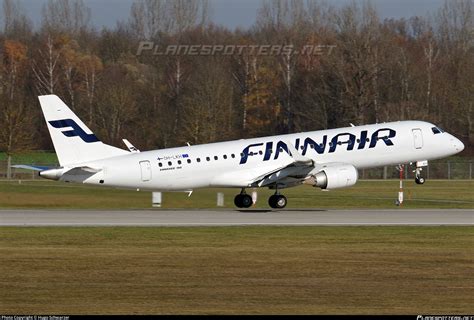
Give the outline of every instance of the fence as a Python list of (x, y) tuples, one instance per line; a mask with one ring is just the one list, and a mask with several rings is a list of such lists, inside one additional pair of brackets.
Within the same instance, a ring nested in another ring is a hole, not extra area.
[[(430, 162), (428, 167), (424, 169), (423, 174), (427, 179), (472, 179), (473, 177), (474, 161), (470, 160), (471, 161), (454, 161), (438, 162), (436, 161)], [(399, 172), (394, 165), (384, 167), (369, 169), (364, 169), (359, 171), (359, 179), (399, 179)], [(12, 179), (20, 179), (24, 180), (37, 179), (42, 179), (38, 176), (38, 172), (12, 168)], [(7, 165), (6, 161), (0, 161), (0, 179), (7, 179)], [(406, 167), (405, 174), (405, 178), (413, 178), (414, 174), (408, 165)], [(53, 167), (58, 164), (47, 164), (39, 163), (35, 165), (49, 166)]]
[[(463, 162), (455, 161), (449, 161), (445, 162), (430, 162), (428, 167), (424, 168), (422, 174), (427, 179), (472, 179), (473, 177), (474, 162), (472, 161)], [(387, 167), (359, 170), (359, 179), (399, 179), (399, 171), (394, 166), (387, 166)], [(405, 168), (405, 179), (414, 178), (414, 174), (413, 172), (414, 168), (407, 165)]]

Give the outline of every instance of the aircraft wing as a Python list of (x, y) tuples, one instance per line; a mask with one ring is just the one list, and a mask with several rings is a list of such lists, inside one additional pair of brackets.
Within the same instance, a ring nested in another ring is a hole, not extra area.
[(290, 177), (297, 180), (304, 179), (310, 171), (314, 169), (315, 165), (312, 159), (310, 159), (301, 155), (291, 143), (286, 142), (290, 152), (291, 158), (290, 162), (260, 176), (256, 177), (252, 185), (260, 187), (277, 184), (283, 180), (286, 180)]
[(276, 184), (287, 185), (287, 181), (283, 182), (282, 181), (290, 179), (300, 182), (307, 177), (308, 173), (312, 171), (315, 167), (314, 161), (301, 155), (300, 155), (291, 143), (287, 142), (288, 147), (290, 152), (290, 156), (287, 160), (266, 166), (261, 166), (254, 168), (250, 168), (246, 170), (239, 171), (237, 177), (235, 172), (226, 173), (216, 177), (210, 186), (222, 186), (229, 185), (229, 181), (234, 181), (236, 187), (258, 187), (271, 186)]

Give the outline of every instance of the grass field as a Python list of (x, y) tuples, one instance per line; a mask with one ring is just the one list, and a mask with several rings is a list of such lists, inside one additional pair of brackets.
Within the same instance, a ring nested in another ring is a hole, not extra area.
[[(95, 187), (40, 180), (35, 181), (22, 181), (20, 185), (19, 181), (0, 181), (0, 208), (78, 208), (87, 209), (91, 208), (114, 209), (151, 208), (151, 193)], [(306, 186), (282, 190), (289, 200), (288, 208), (395, 208), (394, 203), (398, 196), (399, 182), (395, 180), (377, 181), (360, 181), (352, 188), (324, 192), (317, 188)], [(402, 208), (474, 208), (474, 180), (449, 181), (445, 180), (428, 180), (422, 187), (411, 181), (405, 181), (405, 202)], [(225, 207), (233, 208), (233, 197), (240, 191), (236, 189), (204, 189), (195, 191), (190, 198), (186, 193), (163, 193), (163, 208), (211, 208), (216, 207), (216, 192), (225, 192)], [(258, 196), (257, 208), (268, 208), (267, 199), (273, 192), (266, 189), (259, 189)]]
[[(54, 152), (50, 152), (44, 151), (45, 152), (38, 151), (33, 152), (27, 152), (15, 154), (12, 157), (12, 163), (17, 164), (47, 164), (49, 165), (58, 163), (57, 157)], [(4, 152), (0, 152), (0, 161), (6, 161), (7, 157)]]
[(224, 314), (311, 314), (315, 313), (356, 314), (472, 314), (474, 310), (472, 302), (474, 287), (472, 268), (474, 256), (473, 227), (245, 227), (223, 228), (12, 228), (2, 227), (0, 231), (0, 312), (6, 314), (166, 314), (174, 313)]

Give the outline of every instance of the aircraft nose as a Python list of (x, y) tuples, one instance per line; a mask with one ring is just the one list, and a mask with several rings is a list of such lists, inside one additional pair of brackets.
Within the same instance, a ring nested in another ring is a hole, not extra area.
[(453, 141), (454, 147), (457, 152), (459, 152), (463, 151), (465, 147), (463, 143), (463, 142), (458, 139), (454, 137), (453, 136)]
[(458, 147), (460, 152), (464, 150), (465, 146), (462, 141), (458, 140)]

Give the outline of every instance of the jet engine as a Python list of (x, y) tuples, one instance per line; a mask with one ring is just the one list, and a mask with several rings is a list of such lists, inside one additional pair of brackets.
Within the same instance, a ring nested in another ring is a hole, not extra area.
[(348, 164), (337, 164), (319, 168), (315, 171), (310, 173), (308, 177), (304, 183), (309, 184), (322, 189), (332, 189), (348, 187), (353, 186), (357, 182), (358, 178), (358, 172), (356, 168), (352, 165)]

